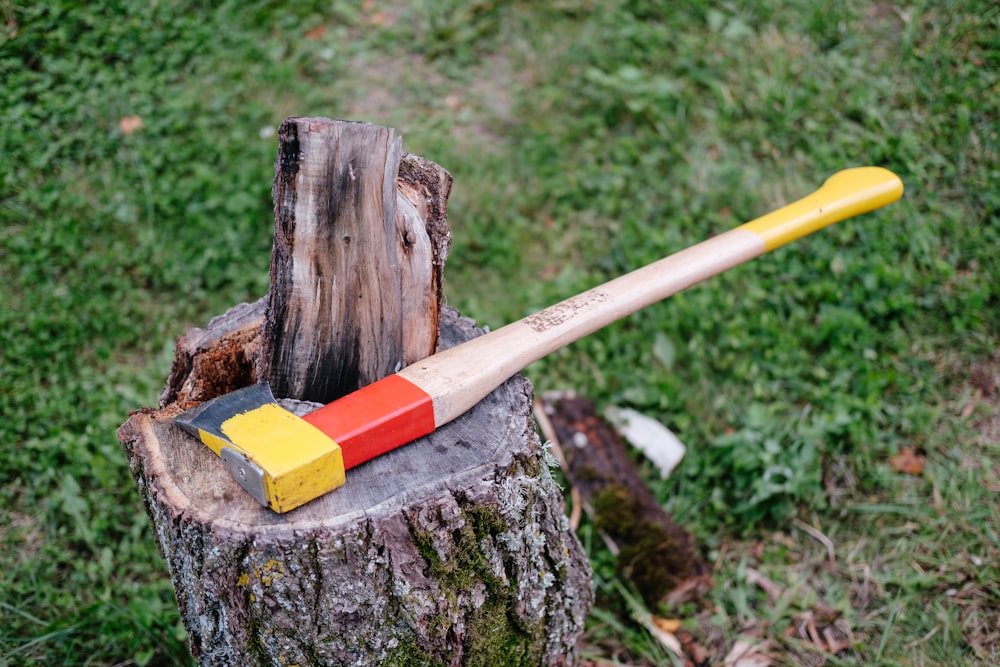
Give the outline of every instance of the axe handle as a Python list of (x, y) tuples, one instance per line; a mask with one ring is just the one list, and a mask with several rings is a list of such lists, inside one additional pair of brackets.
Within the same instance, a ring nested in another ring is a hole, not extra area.
[(764, 243), (758, 236), (736, 228), (570, 298), (497, 330), (417, 362), (397, 373), (431, 395), (434, 408), (434, 421), (437, 426), (447, 423), (468, 410), (500, 384), (535, 361), (571, 343), (651, 304), (666, 298), (709, 277), (756, 257), (764, 252)]
[(435, 428), (449, 422), (469, 410), (499, 385), (531, 363), (607, 325), (708, 278), (833, 223), (879, 208), (900, 199), (904, 185), (895, 174), (878, 166), (847, 169), (832, 175), (820, 188), (804, 198), (743, 225), (570, 298), (485, 335), (415, 363), (397, 373), (430, 396)]
[(234, 476), (255, 498), (278, 512), (288, 511), (341, 485), (345, 479), (344, 471), (429, 433), (465, 413), (500, 384), (536, 360), (646, 306), (831, 223), (872, 210), (897, 200), (902, 194), (902, 182), (889, 171), (873, 166), (838, 172), (813, 194), (767, 215), (556, 304), (502, 328), (425, 359), (299, 418), (279, 408), (266, 385), (254, 385), (208, 402), (177, 418), (177, 422), (198, 436), (221, 457)]

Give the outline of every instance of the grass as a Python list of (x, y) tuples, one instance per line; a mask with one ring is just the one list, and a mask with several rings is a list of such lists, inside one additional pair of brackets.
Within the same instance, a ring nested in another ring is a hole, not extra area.
[[(904, 201), (873, 215), (846, 222), (642, 312), (530, 367), (537, 390), (574, 388), (604, 405), (629, 405), (662, 419), (689, 445), (687, 460), (670, 482), (650, 482), (666, 506), (699, 537), (715, 565), (716, 587), (703, 602), (648, 611), (679, 617), (719, 662), (739, 637), (753, 638), (786, 664), (887, 665), (993, 664), (1000, 656), (1000, 437), (996, 426), (1000, 405), (1000, 13), (990, 1), (830, 3), (807, 0), (673, 4), (651, 0), (600, 2), (341, 2), (101, 3), (0, 1), (0, 331), (0, 438), (0, 664), (184, 665), (187, 650), (167, 575), (113, 432), (132, 408), (154, 404), (169, 367), (174, 337), (238, 302), (266, 291), (272, 218), (270, 192), (276, 126), (285, 115), (325, 115), (396, 126), (409, 150), (439, 162), (457, 178), (449, 215), (455, 238), (445, 286), (449, 303), (493, 327), (797, 198), (843, 166), (871, 163), (893, 168), (908, 186)], [(606, 605), (593, 613), (587, 639), (606, 657), (653, 664), (666, 656), (637, 621), (632, 601), (584, 526)], [(825, 626), (846, 642), (838, 652), (825, 651), (804, 629), (830, 608), (839, 615)], [(908, 445), (928, 460), (919, 477), (893, 473), (888, 460)]]

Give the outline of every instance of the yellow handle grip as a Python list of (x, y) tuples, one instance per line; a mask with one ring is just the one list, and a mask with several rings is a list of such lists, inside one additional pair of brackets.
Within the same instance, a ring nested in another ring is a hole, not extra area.
[(785, 207), (744, 224), (737, 228), (752, 232), (762, 238), (765, 244), (765, 253), (836, 222), (877, 209), (898, 200), (903, 195), (903, 185), (898, 176), (886, 169), (879, 167), (859, 167), (840, 171), (828, 178), (821, 187), (811, 194)]

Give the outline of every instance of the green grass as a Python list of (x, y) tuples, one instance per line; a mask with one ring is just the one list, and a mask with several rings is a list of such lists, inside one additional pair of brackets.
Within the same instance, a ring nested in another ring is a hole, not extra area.
[[(740, 634), (767, 637), (788, 664), (990, 664), (1000, 658), (1000, 442), (985, 426), (1000, 408), (1000, 10), (988, 0), (943, 3), (703, 2), (345, 2), (101, 3), (0, 1), (0, 437), (0, 664), (183, 664), (186, 649), (168, 577), (113, 432), (131, 409), (155, 403), (171, 361), (173, 338), (234, 304), (266, 291), (272, 219), (270, 191), (277, 124), (288, 115), (347, 117), (397, 127), (407, 149), (443, 164), (457, 179), (449, 214), (455, 240), (447, 271), (446, 299), (468, 315), (494, 327), (802, 196), (843, 166), (877, 163), (897, 171), (908, 187), (903, 202), (803, 240), (638, 314), (530, 367), (537, 389), (573, 389), (603, 404), (629, 405), (661, 418), (689, 445), (687, 460), (669, 483), (650, 482), (669, 510), (698, 536), (715, 564), (716, 587), (704, 604), (652, 612), (681, 616), (719, 662)], [(656, 662), (664, 651), (628, 615), (629, 603), (597, 539), (588, 539), (601, 588), (617, 603), (594, 612), (588, 638), (624, 660)], [(825, 654), (795, 633), (797, 619), (820, 603), (838, 610), (855, 643), (836, 655)], [(925, 453), (928, 464), (918, 478), (892, 473), (887, 460), (905, 445)], [(749, 567), (786, 591), (777, 603), (746, 576)], [(140, 115), (142, 129), (123, 133), (119, 121)]]

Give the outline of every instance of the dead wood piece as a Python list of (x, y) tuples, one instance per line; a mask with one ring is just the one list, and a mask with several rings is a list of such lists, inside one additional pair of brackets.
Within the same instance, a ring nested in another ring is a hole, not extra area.
[(565, 459), (565, 473), (570, 484), (580, 491), (583, 504), (593, 518), (595, 527), (607, 535), (617, 547), (617, 564), (620, 574), (634, 583), (648, 605), (655, 605), (675, 586), (690, 578), (708, 574), (709, 568), (698, 553), (693, 539), (684, 529), (674, 523), (649, 490), (629, 456), (625, 444), (609, 424), (596, 415), (592, 401), (568, 393), (542, 396), (541, 403)]
[(253, 383), (255, 362), (259, 354), (261, 326), (265, 304), (264, 299), (251, 303), (240, 304), (231, 308), (223, 314), (212, 319), (206, 327), (192, 329), (178, 339), (175, 348), (175, 356), (166, 385), (160, 397), (160, 407), (176, 402), (184, 410), (199, 403)]
[(444, 169), (429, 160), (407, 153), (400, 162), (397, 183), (396, 217), (401, 288), (403, 365), (409, 365), (434, 353), (437, 341), (437, 324), (443, 299), (443, 271), (452, 238), (446, 219), (446, 203), (451, 190), (452, 178)]
[(421, 158), (409, 158), (401, 172), (402, 144), (390, 128), (322, 118), (289, 118), (279, 128), (279, 150), (274, 180), (275, 232), (271, 263), (271, 278), (257, 377), (269, 381), (276, 396), (328, 403), (433, 353), (438, 329), (443, 262), (449, 240), (445, 223), (446, 201), (452, 179), (443, 169)]

